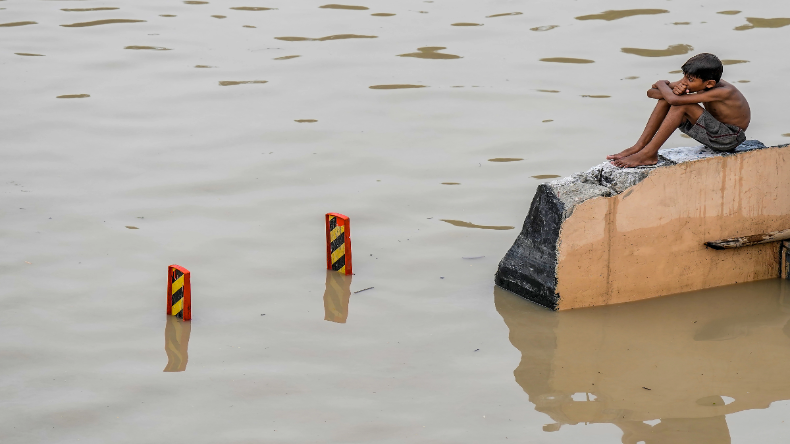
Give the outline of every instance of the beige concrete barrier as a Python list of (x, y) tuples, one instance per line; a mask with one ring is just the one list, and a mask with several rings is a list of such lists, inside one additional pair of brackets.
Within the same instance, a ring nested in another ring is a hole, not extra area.
[(540, 185), (521, 234), (500, 264), (496, 277), (496, 284), (549, 308), (560, 310), (628, 302), (671, 294), (780, 276), (779, 241), (719, 251), (706, 247), (705, 242), (790, 229), (790, 146), (766, 147), (755, 141), (748, 141), (733, 153), (716, 152), (703, 147), (660, 150), (661, 159), (657, 167), (617, 169), (606, 162), (586, 172)]

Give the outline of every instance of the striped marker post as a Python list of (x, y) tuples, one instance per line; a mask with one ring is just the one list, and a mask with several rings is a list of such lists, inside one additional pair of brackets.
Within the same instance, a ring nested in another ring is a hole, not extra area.
[(326, 217), (327, 268), (327, 269), (341, 272), (347, 275), (352, 275), (352, 261), (350, 224), (350, 220), (347, 216), (337, 213), (327, 213)]
[(179, 317), (186, 321), (191, 319), (191, 296), (190, 271), (183, 267), (176, 265), (169, 265), (168, 270), (167, 297), (167, 314)]

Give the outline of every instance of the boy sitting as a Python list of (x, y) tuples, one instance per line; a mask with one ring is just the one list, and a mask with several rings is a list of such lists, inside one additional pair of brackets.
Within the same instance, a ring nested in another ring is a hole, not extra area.
[[(723, 68), (721, 61), (713, 54), (703, 53), (690, 58), (682, 67), (684, 76), (681, 80), (671, 83), (665, 80), (657, 81), (647, 93), (648, 97), (659, 100), (649, 119), (644, 131), (635, 145), (617, 154), (607, 156), (613, 165), (620, 167), (633, 167), (657, 164), (659, 150), (676, 128), (711, 149), (719, 151), (732, 151), (739, 145), (746, 140), (745, 131), (749, 125), (751, 117), (749, 104), (740, 91), (733, 85), (721, 79)], [(704, 108), (698, 104), (704, 104)]]

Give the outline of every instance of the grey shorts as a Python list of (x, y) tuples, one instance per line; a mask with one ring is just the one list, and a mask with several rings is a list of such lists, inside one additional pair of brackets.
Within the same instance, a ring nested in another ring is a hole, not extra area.
[(714, 150), (721, 151), (732, 151), (746, 140), (745, 132), (737, 126), (723, 123), (720, 122), (715, 118), (705, 109), (695, 124), (687, 120), (682, 123), (678, 128), (682, 132), (686, 134), (697, 141)]

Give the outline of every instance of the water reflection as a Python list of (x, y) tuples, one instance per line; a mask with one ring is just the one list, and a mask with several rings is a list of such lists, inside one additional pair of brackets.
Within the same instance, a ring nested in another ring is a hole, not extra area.
[(113, 24), (121, 24), (138, 23), (147, 22), (144, 20), (122, 19), (107, 19), (105, 20), (100, 20), (88, 22), (84, 22), (62, 25), (59, 26), (64, 27), (88, 27), (104, 25)]
[(327, 9), (335, 9), (356, 10), (367, 10), (370, 8), (363, 6), (344, 5), (336, 4), (330, 4), (326, 5), (320, 6), (320, 8)]
[(336, 271), (326, 270), (326, 289), (323, 297), (325, 312), (325, 320), (337, 323), (346, 323), (348, 316), (349, 304), (351, 292), (350, 288), (353, 276), (342, 274)]
[(185, 371), (188, 360), (188, 345), (191, 329), (191, 322), (182, 320), (174, 316), (167, 316), (167, 321), (165, 329), (165, 349), (168, 359), (168, 363), (162, 372), (180, 372)]
[(492, 230), (510, 230), (516, 227), (510, 226), (494, 226), (480, 225), (464, 221), (456, 220), (451, 220), (441, 219), (442, 222), (445, 222), (454, 226), (469, 228), (483, 229)]
[(522, 15), (522, 12), (513, 12), (509, 13), (501, 13), (488, 16), (485, 17), (487, 18), (492, 18), (508, 16), (521, 15)]
[(608, 10), (602, 13), (582, 16), (576, 17), (577, 20), (600, 20), (611, 21), (634, 16), (643, 15), (652, 15), (668, 13), (670, 12), (668, 10), (660, 9), (632, 9), (628, 10)]
[(670, 45), (665, 49), (654, 49), (632, 48), (621, 48), (621, 52), (645, 57), (663, 57), (686, 54), (695, 49), (691, 46), (686, 44), (677, 44), (675, 45)]
[(523, 356), (513, 375), (537, 410), (549, 416), (554, 423), (544, 427), (544, 431), (558, 431), (562, 426), (583, 423), (612, 423), (623, 431), (622, 443), (730, 443), (730, 437), (725, 415), (751, 409), (765, 409), (774, 401), (790, 399), (790, 381), (785, 376), (790, 370), (790, 283), (782, 280), (767, 280), (640, 302), (557, 313), (547, 311), (497, 287), (494, 294), (496, 307), (509, 329), (509, 339)]
[(69, 8), (61, 9), (61, 11), (70, 12), (81, 12), (100, 11), (117, 10), (121, 8), (115, 7), (97, 7), (95, 8)]
[(746, 19), (748, 23), (747, 25), (742, 25), (733, 29), (738, 30), (747, 30), (757, 28), (779, 28), (784, 27), (790, 25), (790, 18), (761, 18), (747, 17)]
[(274, 38), (278, 40), (295, 42), (298, 41), (329, 41), (333, 40), (356, 39), (366, 39), (379, 38), (376, 36), (361, 35), (351, 34), (339, 34), (317, 38), (312, 38), (291, 36), (279, 37)]
[(423, 85), (403, 84), (390, 84), (388, 85), (374, 85), (369, 87), (369, 89), (407, 89), (423, 88), (427, 87)]
[(20, 22), (16, 22), (6, 23), (0, 24), (0, 27), (14, 27), (30, 25), (38, 24), (37, 22), (33, 21), (24, 21)]
[(452, 54), (441, 53), (437, 52), (448, 48), (445, 47), (422, 47), (417, 49), (418, 52), (413, 53), (399, 54), (398, 57), (410, 57), (428, 59), (458, 59), (462, 57)]

